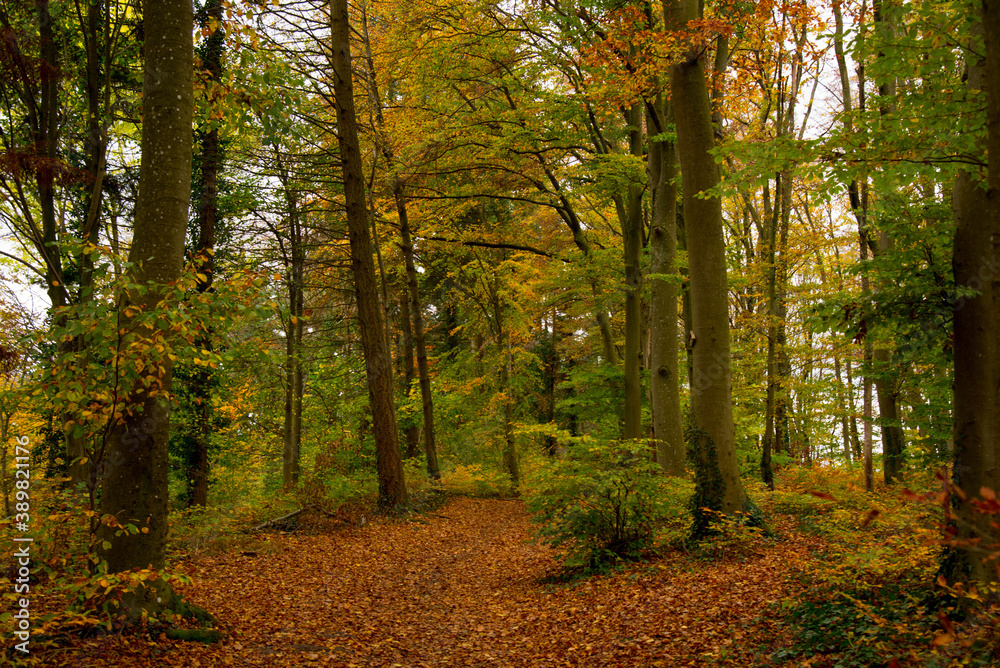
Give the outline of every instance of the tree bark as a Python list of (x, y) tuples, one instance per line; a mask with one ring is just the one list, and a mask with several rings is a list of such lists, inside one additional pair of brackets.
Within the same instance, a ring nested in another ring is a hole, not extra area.
[[(958, 299), (954, 306), (955, 369), (954, 374), (954, 436), (955, 446), (953, 480), (970, 498), (978, 496), (983, 488), (1000, 491), (1000, 340), (996, 334), (1000, 329), (1000, 161), (994, 158), (1000, 155), (1000, 5), (993, 0), (983, 0), (981, 10), (986, 47), (985, 62), (969, 62), (969, 88), (983, 88), (987, 94), (988, 133), (987, 154), (990, 158), (987, 173), (987, 190), (983, 189), (982, 177), (963, 170), (956, 181), (953, 198), (957, 224), (954, 251), (954, 276), (956, 286), (978, 290), (978, 295)], [(961, 549), (962, 567), (955, 575), (959, 578), (993, 583), (1000, 578), (1000, 564), (986, 559), (990, 548), (985, 546)], [(967, 540), (997, 534), (989, 525), (990, 516), (974, 513), (970, 503), (952, 495), (959, 521), (959, 538)]]
[[(198, 280), (197, 291), (203, 294), (211, 291), (214, 280), (215, 266), (214, 259), (218, 213), (219, 175), (223, 160), (218, 129), (214, 128), (206, 132), (200, 132), (201, 158), (201, 179), (199, 191), (198, 230), (196, 252), (200, 262), (199, 273), (205, 277)], [(190, 476), (192, 487), (189, 506), (207, 506), (209, 467), (209, 453), (212, 430), (212, 393), (214, 373), (210, 367), (204, 366), (196, 370), (192, 379), (192, 396), (195, 404), (194, 447), (194, 460)], [(218, 82), (221, 76), (224, 47), (223, 8), (221, 0), (209, 0), (206, 4), (203, 25), (207, 27), (214, 20), (216, 30), (206, 39), (202, 62), (210, 82)], [(211, 351), (214, 347), (211, 323), (205, 323), (204, 335), (197, 341), (200, 347)]]
[[(402, 355), (402, 362), (407, 398), (413, 392), (416, 376), (413, 337), (409, 304), (410, 296), (408, 285), (399, 298), (401, 327), (403, 336)], [(419, 446), (420, 425), (414, 422), (406, 428), (407, 443), (406, 452), (406, 458), (417, 457)]]
[[(284, 389), (285, 393), (285, 405), (282, 435), (283, 441), (282, 484), (287, 490), (299, 481), (301, 466), (302, 408), (304, 389), (303, 339), (305, 326), (304, 292), (305, 288), (306, 236), (297, 192), (293, 188), (288, 172), (282, 162), (280, 151), (274, 147), (278, 176), (285, 201), (285, 216), (287, 224), (287, 248), (283, 253), (289, 314), (288, 321), (284, 323), (285, 333)], [(281, 235), (276, 228), (274, 234)]]
[(401, 243), (406, 269), (407, 284), (410, 300), (410, 309), (412, 313), (414, 342), (416, 347), (418, 376), (421, 393), (426, 462), (428, 474), (433, 481), (441, 478), (437, 455), (434, 422), (433, 402), (421, 302), (413, 254), (413, 246), (411, 238), (405, 201), (402, 186), (397, 180), (393, 186), (400, 226)]
[[(426, 464), (428, 475), (433, 481), (441, 478), (437, 455), (434, 421), (433, 400), (426, 346), (422, 307), (414, 259), (413, 246), (403, 181), (398, 177), (393, 177), (391, 186), (396, 206), (400, 229), (401, 249), (404, 258), (409, 304), (408, 312), (412, 318), (412, 340), (416, 347), (418, 376), (421, 395)], [(384, 132), (384, 123), (381, 98), (376, 78), (367, 25), (367, 14), (362, 12), (362, 31), (365, 44), (370, 93), (374, 101), (377, 130), (376, 141), (385, 160), (387, 169), (393, 169), (394, 153)], [(409, 363), (408, 374), (412, 374), (412, 349), (408, 354)], [(407, 386), (408, 393), (413, 375), (408, 375)], [(410, 322), (405, 325), (410, 332)]]
[[(728, 304), (728, 288), (721, 202), (718, 196), (703, 195), (719, 184), (719, 170), (710, 152), (714, 145), (712, 110), (705, 75), (704, 50), (691, 48), (671, 70), (671, 87), (677, 131), (677, 149), (681, 168), (691, 291), (694, 382), (691, 389), (691, 438), (696, 460), (697, 506), (729, 513), (745, 511), (747, 498), (739, 476), (732, 411), (730, 338)], [(697, 0), (664, 2), (665, 15), (677, 10), (676, 18), (683, 23), (699, 18)]]
[[(649, 181), (652, 192), (652, 220), (650, 234), (650, 263), (651, 319), (650, 352), (652, 420), (655, 445), (655, 460), (670, 476), (685, 476), (686, 453), (680, 399), (678, 308), (678, 282), (679, 276), (676, 264), (677, 244), (676, 206), (677, 200), (677, 162), (674, 142), (650, 140), (648, 152)], [(660, 100), (655, 107), (660, 120), (650, 124), (650, 133), (661, 133), (673, 119), (671, 103)]]
[[(642, 312), (641, 275), (642, 229), (642, 186), (637, 183), (631, 183), (628, 188), (622, 223), (622, 231), (624, 250), (625, 290), (624, 393), (624, 426), (623, 435), (625, 439), (639, 439), (642, 435), (641, 406), (641, 370), (643, 366), (643, 353), (641, 347)], [(642, 157), (641, 105), (635, 104), (630, 107), (627, 115), (629, 126), (629, 148), (632, 156)]]
[[(193, 19), (191, 3), (170, 0), (145, 0), (143, 22), (145, 27), (142, 148), (133, 240), (129, 257), (135, 282), (151, 290), (129, 294), (127, 302), (145, 309), (156, 308), (163, 286), (177, 279), (181, 272), (190, 196), (192, 152), (193, 88)], [(123, 526), (131, 522), (149, 531), (129, 535), (106, 523), (100, 524), (98, 539), (111, 547), (98, 546), (98, 554), (107, 560), (110, 572), (163, 566), (168, 526), (168, 465), (169, 403), (164, 395), (170, 388), (172, 365), (168, 359), (163, 361), (162, 391), (154, 393), (140, 386), (129, 388), (123, 422), (112, 434), (104, 462), (101, 510)], [(164, 589), (150, 586), (144, 599), (130, 606), (155, 610), (162, 602), (155, 599)]]
[(392, 382), (392, 362), (385, 339), (373, 259), (373, 249), (368, 227), (364, 180), (354, 102), (350, 47), (350, 29), (347, 0), (330, 0), (330, 11), (333, 80), (337, 121), (337, 137), (341, 156), (352, 268), (373, 421), (379, 482), (379, 507), (384, 510), (392, 510), (407, 504), (408, 496), (399, 448)]

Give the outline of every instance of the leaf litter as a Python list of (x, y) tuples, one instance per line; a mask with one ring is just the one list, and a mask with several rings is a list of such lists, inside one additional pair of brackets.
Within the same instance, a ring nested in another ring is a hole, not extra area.
[(211, 645), (129, 635), (82, 640), (34, 658), (46, 666), (102, 667), (247, 666), (633, 666), (768, 665), (770, 654), (786, 641), (774, 605), (795, 592), (787, 564), (810, 553), (810, 539), (794, 531), (766, 550), (739, 559), (695, 560), (679, 550), (602, 575), (548, 585), (559, 567), (558, 554), (547, 546), (531, 543), (532, 525), (521, 501), (458, 497), (441, 510), (415, 521), (381, 520), (324, 534), (260, 534), (254, 547), (243, 546), (220, 555), (198, 556), (179, 565), (193, 580), (179, 592), (213, 613), (226, 631), (222, 642)]

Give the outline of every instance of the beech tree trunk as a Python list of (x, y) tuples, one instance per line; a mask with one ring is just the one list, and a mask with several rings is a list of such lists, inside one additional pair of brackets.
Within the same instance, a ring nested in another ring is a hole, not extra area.
[[(706, 51), (693, 47), (671, 70), (671, 87), (677, 133), (677, 149), (681, 168), (691, 292), (693, 379), (691, 391), (691, 443), (696, 461), (696, 506), (732, 513), (746, 510), (747, 497), (741, 482), (736, 454), (731, 391), (731, 363), (727, 275), (721, 202), (718, 197), (706, 197), (702, 194), (717, 186), (720, 178), (718, 167), (710, 151), (714, 146), (712, 111), (703, 61)], [(682, 24), (699, 18), (698, 2), (694, 0), (664, 2), (665, 13), (674, 15)]]
[[(997, 334), (1000, 329), (1000, 160), (995, 158), (1000, 155), (1000, 5), (994, 0), (983, 0), (981, 9), (986, 47), (984, 61), (969, 62), (969, 87), (986, 89), (988, 121), (988, 190), (984, 191), (981, 176), (962, 171), (956, 182), (953, 197), (957, 225), (954, 250), (954, 276), (956, 285), (977, 290), (978, 295), (958, 300), (954, 306), (955, 369), (954, 374), (954, 430), (955, 452), (953, 480), (970, 498), (978, 496), (983, 488), (1000, 491), (1000, 339)], [(981, 548), (968, 547), (960, 552), (962, 565), (954, 575), (956, 579), (989, 582), (1000, 580), (1000, 564), (987, 558), (990, 548), (985, 545)], [(959, 521), (959, 538), (966, 539), (997, 534), (989, 527), (991, 516), (974, 513), (970, 503), (953, 496)]]
[[(146, 309), (154, 308), (160, 298), (160, 287), (177, 279), (181, 273), (191, 186), (193, 98), (193, 19), (191, 3), (172, 0), (147, 0), (143, 3), (145, 38), (143, 99), (142, 150), (133, 239), (129, 257), (135, 282), (153, 289), (128, 295), (128, 302)], [(168, 526), (168, 462), (169, 404), (163, 392), (154, 394), (139, 386), (128, 389), (123, 424), (112, 433), (104, 461), (101, 511), (123, 526), (131, 522), (148, 531), (130, 534), (102, 522), (97, 538), (109, 547), (98, 546), (98, 554), (107, 560), (110, 572), (163, 566)], [(129, 607), (155, 609), (167, 603), (159, 599), (166, 585), (145, 588), (145, 599), (136, 601)], [(163, 389), (169, 392), (173, 364), (164, 359)]]
[[(670, 476), (685, 476), (686, 453), (680, 399), (678, 308), (678, 282), (679, 276), (676, 264), (677, 242), (676, 208), (677, 188), (675, 181), (677, 170), (675, 143), (666, 141), (650, 141), (648, 152), (649, 181), (652, 192), (652, 220), (650, 234), (650, 253), (651, 327), (650, 342), (651, 396), (655, 460)], [(670, 102), (658, 101), (656, 108), (658, 119), (650, 119), (650, 134), (660, 134), (673, 120)]]
[(356, 297), (377, 456), (379, 484), (379, 506), (384, 510), (391, 510), (406, 505), (408, 498), (399, 446), (392, 383), (392, 363), (385, 337), (373, 259), (373, 250), (367, 218), (364, 175), (362, 165), (354, 100), (350, 46), (350, 29), (347, 0), (330, 0), (330, 15), (332, 54), (331, 60), (337, 121), (337, 137), (341, 156), (352, 269)]

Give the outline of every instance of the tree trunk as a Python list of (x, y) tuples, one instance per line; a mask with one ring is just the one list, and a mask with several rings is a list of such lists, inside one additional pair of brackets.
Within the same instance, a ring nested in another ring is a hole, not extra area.
[[(400, 319), (403, 337), (402, 354), (402, 361), (407, 399), (413, 393), (416, 376), (413, 337), (409, 303), (410, 295), (408, 286), (399, 297), (400, 313)], [(406, 429), (407, 444), (406, 449), (406, 458), (413, 458), (417, 456), (419, 448), (420, 425), (414, 420)]]
[[(401, 249), (404, 259), (409, 302), (408, 311), (412, 318), (412, 340), (416, 347), (418, 376), (421, 394), (424, 438), (427, 472), (431, 480), (438, 480), (440, 476), (436, 445), (432, 391), (429, 373), (422, 308), (415, 266), (412, 241), (403, 181), (395, 176), (392, 180), (392, 189), (400, 225)], [(376, 139), (378, 147), (386, 161), (386, 169), (393, 169), (394, 153), (384, 133), (384, 123), (381, 98), (376, 78), (368, 30), (367, 13), (362, 10), (362, 32), (365, 46), (370, 94), (374, 101), (377, 130)], [(412, 374), (412, 348), (408, 354), (408, 374)], [(407, 391), (409, 392), (412, 375), (407, 375)], [(410, 322), (405, 327), (410, 331)], [(408, 440), (412, 438), (408, 429)]]
[(840, 418), (844, 456), (846, 463), (850, 464), (853, 460), (848, 419), (853, 419), (850, 415), (846, 406), (845, 393), (842, 370), (842, 365), (840, 355), (834, 354), (834, 365), (836, 385), (836, 391), (837, 409), (840, 414)]
[[(983, 191), (981, 177), (962, 171), (956, 181), (953, 198), (957, 224), (954, 251), (954, 276), (956, 285), (977, 290), (978, 295), (958, 300), (954, 306), (954, 426), (955, 458), (953, 472), (954, 482), (970, 497), (978, 496), (983, 488), (1000, 491), (1000, 340), (996, 334), (1000, 329), (1000, 160), (995, 159), (1000, 153), (1000, 5), (994, 0), (982, 0), (983, 30), (986, 44), (985, 62), (969, 62), (969, 88), (985, 88), (987, 94), (988, 132), (987, 154), (990, 158), (987, 179), (988, 191)], [(1000, 567), (996, 560), (988, 561), (988, 552), (996, 547), (987, 542), (981, 548), (969, 547), (960, 551), (962, 563), (958, 578), (984, 582), (1000, 581)], [(952, 495), (959, 520), (959, 539), (970, 539), (980, 536), (997, 536), (990, 526), (990, 516), (974, 513), (970, 503)]]
[[(731, 390), (731, 363), (726, 260), (721, 201), (717, 198), (702, 195), (719, 184), (719, 170), (710, 151), (714, 146), (712, 113), (703, 61), (704, 51), (694, 50), (685, 54), (683, 61), (673, 66), (671, 72), (671, 87), (677, 130), (677, 149), (681, 168), (691, 289), (694, 382), (691, 389), (691, 437), (696, 463), (696, 506), (731, 513), (746, 511), (747, 498), (740, 479), (736, 456)], [(682, 24), (700, 17), (696, 0), (665, 1), (665, 12), (678, 11), (677, 18)]]
[[(200, 132), (201, 156), (201, 175), (196, 252), (200, 262), (199, 271), (205, 278), (198, 281), (197, 290), (203, 294), (211, 291), (214, 280), (214, 259), (218, 213), (219, 174), (222, 164), (219, 131), (213, 127), (208, 133)], [(194, 444), (194, 463), (189, 476), (193, 483), (190, 498), (190, 506), (207, 506), (209, 466), (209, 452), (211, 436), (213, 372), (209, 366), (202, 366), (195, 371), (192, 381), (192, 395), (195, 407)], [(214, 20), (215, 30), (205, 41), (202, 63), (211, 83), (220, 80), (224, 47), (223, 8), (221, 0), (209, 0), (206, 4), (203, 26), (208, 27)], [(200, 347), (211, 351), (214, 347), (211, 323), (205, 323), (204, 335), (197, 341)]]
[[(676, 209), (677, 191), (675, 180), (677, 172), (675, 143), (666, 141), (649, 141), (648, 158), (649, 179), (652, 192), (652, 220), (650, 234), (650, 262), (651, 320), (650, 351), (652, 420), (656, 462), (670, 475), (683, 476), (685, 472), (686, 453), (680, 399), (678, 320), (678, 282), (672, 279), (679, 278), (676, 263), (677, 241)], [(651, 119), (649, 133), (659, 134), (673, 121), (671, 103), (660, 100), (656, 106), (657, 119)]]
[(285, 406), (283, 428), (283, 458), (282, 477), (283, 487), (290, 488), (298, 482), (301, 470), (302, 403), (304, 391), (304, 369), (303, 359), (305, 267), (306, 254), (305, 245), (306, 241), (298, 195), (293, 188), (287, 171), (282, 163), (279, 149), (274, 147), (281, 186), (285, 200), (288, 240), (287, 250), (284, 254), (289, 314), (289, 318), (285, 326)]
[(494, 311), (494, 320), (496, 324), (496, 340), (499, 351), (500, 369), (500, 390), (504, 395), (503, 403), (504, 419), (504, 439), (503, 462), (512, 486), (516, 490), (520, 484), (520, 472), (514, 433), (513, 417), (514, 405), (510, 385), (510, 372), (513, 359), (510, 348), (510, 334), (504, 325), (503, 308), (498, 290), (494, 289), (491, 297)]
[[(162, 287), (180, 277), (190, 197), (192, 151), (193, 89), (193, 20), (191, 3), (170, 0), (144, 0), (145, 45), (143, 99), (142, 150), (133, 240), (129, 256), (135, 281), (139, 286), (151, 285), (153, 289), (128, 295), (128, 302), (146, 309), (156, 308)], [(104, 462), (101, 510), (123, 526), (131, 522), (149, 532), (130, 534), (101, 523), (97, 539), (110, 547), (98, 546), (98, 555), (106, 559), (111, 573), (145, 567), (161, 568), (164, 563), (167, 532), (169, 403), (163, 392), (153, 394), (140, 385), (128, 389), (123, 421), (110, 437)], [(156, 599), (165, 589), (156, 586), (145, 589), (145, 598), (126, 605), (135, 613), (137, 608), (158, 609), (163, 602)], [(169, 392), (173, 364), (166, 358), (163, 362), (162, 388)]]
[(849, 358), (846, 362), (847, 403), (849, 419), (848, 423), (851, 435), (851, 446), (855, 461), (863, 460), (863, 456), (862, 447), (857, 425), (854, 388), (852, 373), (852, 363)]
[[(782, 415), (775, 415), (783, 383), (778, 371), (778, 321), (779, 313), (776, 252), (777, 248), (780, 206), (775, 206), (768, 216), (766, 208), (768, 199), (765, 192), (766, 247), (767, 277), (767, 334), (765, 427), (762, 443), (762, 453), (760, 467), (762, 480), (773, 492), (774, 483), (771, 459), (772, 453), (775, 449), (780, 449)], [(783, 174), (777, 174), (775, 181), (775, 188), (780, 200), (780, 194), (783, 190)]]
[(379, 483), (379, 506), (384, 510), (391, 510), (408, 503), (407, 491), (399, 448), (392, 382), (392, 362), (385, 339), (373, 259), (373, 250), (368, 228), (364, 177), (358, 138), (353, 89), (350, 47), (350, 29), (347, 0), (330, 0), (330, 15), (332, 50), (332, 64), (337, 122), (337, 137), (341, 155), (352, 267), (362, 343), (363, 347), (376, 446)]
[[(643, 352), (641, 348), (642, 310), (641, 275), (641, 261), (643, 228), (642, 213), (642, 186), (636, 182), (629, 184), (622, 220), (622, 231), (624, 250), (625, 284), (624, 400), (624, 426), (623, 435), (625, 439), (639, 439), (642, 435), (641, 406), (641, 370), (643, 366)], [(629, 146), (631, 155), (642, 157), (642, 113), (640, 104), (632, 104), (627, 115), (629, 130)]]
[(393, 186), (399, 217), (402, 250), (404, 257), (413, 323), (413, 333), (416, 346), (418, 374), (421, 393), (426, 461), (428, 474), (433, 481), (441, 478), (437, 455), (434, 422), (433, 403), (421, 302), (420, 298), (405, 200), (401, 183), (397, 180)]

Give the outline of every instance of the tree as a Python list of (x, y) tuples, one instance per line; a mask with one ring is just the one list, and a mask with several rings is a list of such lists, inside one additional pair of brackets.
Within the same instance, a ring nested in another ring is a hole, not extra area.
[[(411, 390), (412, 378), (413, 347), (415, 346), (422, 410), (427, 473), (434, 480), (440, 479), (434, 423), (433, 401), (426, 345), (424, 319), (417, 277), (404, 183), (398, 175), (390, 174), (391, 189), (397, 212), (400, 235), (400, 248), (403, 254), (408, 300), (404, 300), (402, 307), (403, 328), (407, 345), (406, 364), (407, 392)], [(393, 150), (385, 131), (382, 102), (371, 49), (371, 41), (368, 29), (367, 12), (362, 13), (362, 32), (365, 44), (369, 92), (374, 110), (376, 148), (386, 161), (386, 170), (395, 170), (395, 158)], [(408, 430), (408, 438), (412, 444), (412, 432)]]
[(355, 113), (350, 47), (350, 24), (346, 0), (331, 0), (329, 5), (332, 54), (331, 62), (334, 78), (334, 91), (337, 120), (337, 136), (341, 157), (352, 269), (376, 444), (379, 482), (379, 506), (386, 511), (407, 504), (407, 492), (398, 443), (397, 425), (392, 387), (392, 362), (385, 337), (372, 257), (373, 249), (369, 233), (364, 180)]
[[(1000, 59), (1000, 4), (992, 0), (983, 0), (980, 17), (986, 49), (983, 63), (972, 52), (970, 56), (968, 86), (973, 90), (980, 89), (986, 92), (988, 123), (987, 154), (989, 158), (986, 184), (978, 174), (962, 171), (957, 179), (953, 197), (957, 227), (955, 235), (954, 270), (956, 285), (975, 290), (976, 294), (958, 300), (955, 305), (954, 335), (955, 339), (954, 418), (955, 458), (953, 472), (954, 481), (970, 499), (985, 489), (1000, 490), (1000, 340), (996, 334), (1000, 329), (1000, 161)], [(988, 552), (971, 544), (962, 551), (963, 568), (972, 580), (987, 582), (1000, 580), (1000, 567), (988, 560)], [(977, 514), (968, 499), (956, 499), (958, 515), (961, 521), (960, 536), (974, 542), (990, 533), (989, 516)]]
[[(693, 383), (691, 388), (690, 445), (694, 452), (696, 479), (696, 508), (706, 508), (730, 514), (747, 510), (747, 498), (739, 477), (732, 410), (731, 365), (727, 278), (721, 200), (713, 191), (719, 184), (719, 170), (711, 151), (715, 144), (712, 113), (704, 62), (708, 52), (703, 44), (691, 44), (671, 70), (671, 90), (677, 134), (677, 151), (681, 169), (686, 238), (689, 261), (692, 320)], [(664, 3), (667, 26), (684, 27), (699, 18), (699, 3), (695, 0), (679, 0)], [(705, 528), (696, 519), (696, 530)], [(696, 515), (704, 523), (702, 512)]]
[[(145, 0), (143, 22), (145, 32), (142, 143), (139, 187), (132, 244), (129, 256), (135, 287), (125, 298), (123, 318), (127, 324), (131, 310), (154, 310), (168, 285), (181, 275), (191, 187), (193, 96), (193, 12), (191, 3), (168, 0)], [(150, 368), (146, 373), (155, 376), (128, 389), (122, 421), (114, 430), (104, 463), (101, 511), (109, 518), (101, 526), (98, 537), (103, 542), (97, 553), (107, 560), (110, 572), (151, 567), (158, 570), (164, 564), (168, 526), (168, 473), (169, 393), (173, 366), (168, 358), (158, 370)], [(167, 586), (163, 581), (137, 592), (134, 600), (124, 603), (134, 615), (139, 609), (157, 610), (170, 604), (164, 600)], [(135, 532), (121, 529), (134, 522), (142, 528)], [(169, 323), (161, 322), (141, 329), (166, 328)], [(138, 331), (135, 336), (148, 335), (150, 331)]]
[[(681, 378), (679, 374), (678, 305), (678, 277), (676, 263), (677, 241), (677, 187), (675, 182), (677, 167), (675, 141), (649, 139), (648, 165), (652, 195), (652, 219), (650, 229), (650, 264), (651, 314), (650, 351), (652, 420), (656, 462), (670, 475), (683, 475), (685, 470), (685, 455), (680, 398)], [(662, 134), (673, 120), (671, 104), (659, 98), (649, 120), (649, 133)]]
[[(200, 264), (200, 278), (197, 290), (201, 293), (211, 292), (215, 274), (215, 260), (218, 213), (219, 175), (223, 161), (219, 127), (211, 127), (208, 131), (202, 130), (198, 132), (201, 151), (200, 160), (199, 209), (197, 213), (198, 236), (196, 242), (196, 255)], [(190, 495), (190, 505), (206, 506), (208, 493), (209, 453), (212, 425), (212, 369), (204, 365), (195, 371), (191, 383), (195, 406), (194, 453), (191, 479), (194, 485)], [(203, 47), (202, 61), (208, 86), (217, 84), (220, 79), (224, 49), (223, 8), (221, 0), (208, 0), (203, 12), (202, 25), (211, 32)], [(213, 350), (211, 325), (199, 343), (204, 349)]]

